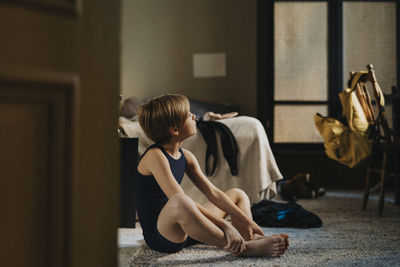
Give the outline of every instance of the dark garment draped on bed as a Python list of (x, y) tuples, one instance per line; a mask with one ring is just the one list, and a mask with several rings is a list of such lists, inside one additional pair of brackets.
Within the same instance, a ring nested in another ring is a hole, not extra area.
[[(218, 132), (220, 136), (223, 154), (228, 163), (232, 175), (238, 175), (238, 166), (237, 162), (238, 156), (238, 148), (236, 140), (231, 131), (225, 124), (214, 121), (197, 121), (197, 125), (207, 145), (206, 154), (206, 174), (211, 177), (214, 173), (217, 165), (218, 159), (218, 151), (217, 146), (216, 133)], [(210, 159), (211, 155), (212, 157), (212, 166), (209, 165), (211, 164)]]

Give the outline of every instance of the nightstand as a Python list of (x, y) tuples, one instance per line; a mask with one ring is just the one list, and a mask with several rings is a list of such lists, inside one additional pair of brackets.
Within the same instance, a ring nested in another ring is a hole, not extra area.
[(138, 159), (138, 138), (120, 137), (120, 222), (119, 227), (124, 228), (135, 228), (136, 217), (136, 213), (134, 197), (133, 184), (137, 169)]

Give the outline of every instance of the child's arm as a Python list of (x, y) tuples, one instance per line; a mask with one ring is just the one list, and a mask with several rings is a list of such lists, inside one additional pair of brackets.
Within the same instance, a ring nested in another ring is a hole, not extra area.
[(229, 197), (223, 192), (212, 184), (207, 178), (201, 170), (197, 160), (193, 154), (189, 151), (185, 149), (184, 152), (187, 162), (187, 169), (186, 171), (189, 177), (196, 186), (200, 189), (210, 202), (236, 219), (237, 222), (241, 222), (239, 227), (244, 231), (241, 232), (247, 232), (249, 239), (252, 239), (254, 233), (264, 235), (262, 230), (252, 219), (247, 217), (245, 213), (237, 207)]

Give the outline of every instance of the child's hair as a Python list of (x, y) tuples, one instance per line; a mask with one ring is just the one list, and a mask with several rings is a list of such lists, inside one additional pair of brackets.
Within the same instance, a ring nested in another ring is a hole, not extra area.
[(189, 115), (190, 107), (188, 98), (182, 95), (174, 94), (168, 94), (153, 99), (143, 105), (139, 108), (138, 119), (141, 126), (147, 136), (155, 142), (159, 144), (164, 144), (170, 141), (171, 136), (170, 131), (170, 127), (174, 127), (181, 128)]

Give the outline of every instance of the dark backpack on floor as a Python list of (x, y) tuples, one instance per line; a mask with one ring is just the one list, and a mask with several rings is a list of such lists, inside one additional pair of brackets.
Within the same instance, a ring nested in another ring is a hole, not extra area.
[(253, 217), (254, 221), (261, 226), (270, 227), (281, 227), (302, 228), (306, 228), (321, 227), (322, 221), (318, 216), (311, 212), (306, 210), (301, 206), (294, 202), (284, 203), (280, 203), (272, 201), (267, 200), (263, 200), (251, 206), (251, 210)]

